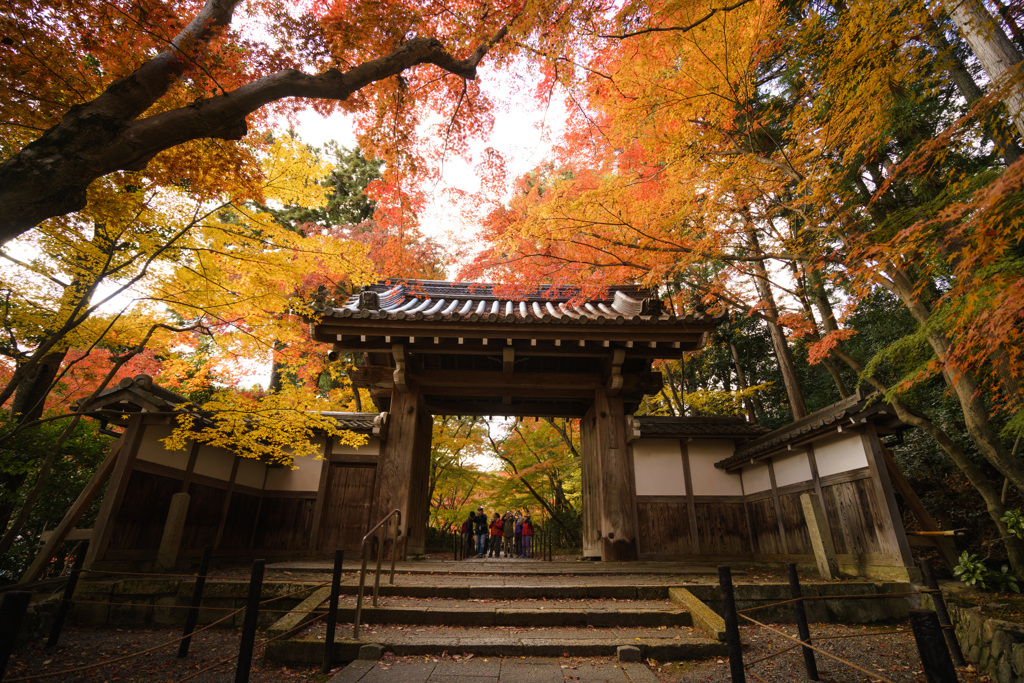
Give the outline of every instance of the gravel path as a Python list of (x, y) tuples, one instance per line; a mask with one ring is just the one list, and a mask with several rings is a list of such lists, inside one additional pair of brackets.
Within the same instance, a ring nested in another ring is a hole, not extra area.
[[(5, 682), (42, 674), (57, 674), (41, 680), (97, 683), (109, 681), (140, 683), (226, 682), (234, 680), (234, 661), (204, 673), (200, 671), (237, 654), (238, 638), (237, 631), (214, 629), (195, 635), (190, 655), (181, 661), (175, 657), (176, 644), (140, 656), (84, 671), (69, 670), (148, 649), (179, 636), (178, 630), (108, 629), (75, 628), (67, 630), (55, 650), (44, 650), (42, 641), (30, 644), (12, 657)], [(812, 638), (820, 638), (822, 648), (896, 682), (924, 681), (914, 639), (905, 626), (852, 627), (817, 624), (812, 625)], [(672, 663), (647, 662), (657, 677), (667, 683), (728, 683), (730, 670), (724, 658), (696, 662)], [(795, 650), (753, 666), (748, 673), (748, 681), (762, 680), (778, 683), (806, 680), (800, 650)], [(258, 648), (250, 680), (254, 683), (285, 681), (326, 681), (329, 677), (319, 674), (318, 667), (287, 667), (263, 661)], [(778, 636), (746, 627), (740, 630), (745, 643), (744, 659), (747, 663), (788, 646), (789, 642)], [(818, 656), (820, 680), (838, 683), (879, 680)], [(394, 670), (396, 683), (401, 683), (401, 665), (425, 658), (385, 656), (381, 666)], [(598, 658), (587, 660), (568, 658), (561, 660), (568, 681), (574, 667), (587, 662), (609, 661)], [(989, 681), (968, 668), (959, 672), (962, 681)], [(792, 634), (795, 628), (785, 624), (780, 629)], [(457, 663), (470, 658), (447, 657)], [(847, 637), (867, 635), (871, 638)]]

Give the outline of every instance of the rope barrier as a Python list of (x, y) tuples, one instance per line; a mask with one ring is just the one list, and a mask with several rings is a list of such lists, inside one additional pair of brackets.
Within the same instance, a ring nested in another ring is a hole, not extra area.
[(852, 638), (873, 637), (887, 635), (912, 635), (912, 631), (902, 630), (894, 630), (892, 631), (886, 631), (858, 634), (850, 634), (826, 636), (815, 636), (814, 641), (845, 639)]
[(912, 592), (896, 593), (884, 593), (841, 595), (805, 596), (782, 601), (749, 607), (741, 610), (736, 610), (736, 614), (740, 615), (757, 610), (786, 605), (801, 601), (822, 600), (838, 600), (868, 598), (887, 598), (916, 596), (922, 593), (913, 591)]
[(197, 573), (187, 574), (167, 574), (149, 573), (107, 570), (84, 569), (80, 572), (85, 573), (111, 575), (136, 576), (141, 576), (155, 578), (195, 578), (199, 575)]
[(758, 681), (762, 683), (768, 683), (767, 681), (759, 676), (755, 673), (751, 671), (747, 671), (746, 673), (747, 673)]
[(779, 656), (800, 647), (799, 643), (774, 653), (762, 657), (745, 664), (745, 668), (748, 668), (756, 664)]
[[(238, 656), (237, 654), (219, 661), (186, 677), (175, 682), (176, 683), (185, 683), (196, 678), (201, 675), (222, 666), (227, 663), (236, 660)], [(285, 636), (291, 635), (299, 630), (307, 628), (316, 622), (324, 618), (327, 615), (319, 615), (310, 621), (260, 643), (257, 647), (265, 648), (267, 644)]]
[(317, 584), (310, 586), (305, 586), (295, 591), (261, 601), (259, 605), (268, 604), (274, 601), (286, 598), (308, 590), (315, 591), (319, 589), (330, 585), (328, 581), (323, 583)]
[[(170, 646), (183, 640), (186, 636), (180, 636), (174, 639), (166, 641), (156, 646), (134, 653), (84, 666), (48, 673), (5, 679), (9, 682), (39, 680), (88, 670), (124, 661)], [(236, 611), (193, 632), (193, 634), (202, 632), (224, 621), (233, 617), (244, 610), (244, 608)]]
[(814, 651), (848, 666), (876, 680), (882, 681), (884, 683), (896, 683), (893, 681), (883, 676), (879, 673), (870, 671), (842, 658), (822, 650), (812, 644), (805, 643), (781, 630), (773, 628), (754, 619), (748, 616), (741, 614), (740, 616), (758, 626), (794, 642), (799, 646), (807, 647)]

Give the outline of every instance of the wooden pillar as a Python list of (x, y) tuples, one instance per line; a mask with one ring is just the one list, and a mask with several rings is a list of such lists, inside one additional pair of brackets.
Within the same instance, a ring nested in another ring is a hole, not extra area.
[(621, 398), (609, 395), (603, 388), (595, 393), (595, 403), (584, 417), (581, 431), (584, 522), (584, 555), (596, 556), (598, 551), (603, 561), (635, 561), (637, 557), (636, 535), (633, 512), (634, 495), (625, 430), (625, 415)]
[(399, 539), (399, 554), (421, 554), (425, 551), (426, 529), (429, 502), (427, 494), (432, 428), (432, 417), (427, 411), (421, 395), (415, 391), (401, 391), (397, 389), (392, 394), (388, 436), (381, 448), (377, 481), (377, 507), (370, 524), (375, 524), (393, 509), (402, 510), (402, 535)]
[(187, 493), (177, 493), (172, 496), (157, 555), (157, 563), (158, 567), (165, 570), (174, 568), (177, 562), (184, 531), (191, 496)]
[(600, 467), (600, 460), (597, 449), (596, 424), (593, 406), (582, 419), (580, 428), (581, 456), (582, 535), (583, 557), (597, 559), (601, 558), (600, 495), (600, 485), (598, 479)]

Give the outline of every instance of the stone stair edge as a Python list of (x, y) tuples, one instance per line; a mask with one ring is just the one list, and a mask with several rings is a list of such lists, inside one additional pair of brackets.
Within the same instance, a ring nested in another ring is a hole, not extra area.
[[(639, 647), (644, 656), (660, 660), (702, 659), (727, 654), (726, 644), (697, 636), (676, 637), (670, 638), (645, 637), (641, 638), (574, 639), (570, 638), (522, 638), (517, 641), (504, 638), (420, 638), (378, 643), (387, 651), (399, 656), (458, 654), (472, 654), (478, 656), (586, 657), (601, 656), (616, 656), (618, 646), (627, 645)], [(268, 643), (264, 656), (269, 660), (289, 664), (302, 664), (322, 662), (324, 644), (323, 640), (305, 639), (281, 640)], [(334, 643), (333, 658), (337, 663), (357, 660), (360, 647), (379, 641), (340, 639)]]

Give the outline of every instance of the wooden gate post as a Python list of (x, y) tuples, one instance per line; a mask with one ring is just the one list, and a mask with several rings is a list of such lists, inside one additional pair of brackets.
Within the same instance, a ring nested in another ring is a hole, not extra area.
[(376, 486), (377, 496), (376, 511), (370, 523), (375, 524), (393, 509), (401, 509), (404, 524), (399, 540), (399, 554), (421, 554), (425, 551), (427, 518), (429, 513), (427, 495), (432, 429), (432, 417), (427, 410), (421, 395), (413, 390), (401, 391), (396, 388), (392, 394), (388, 437), (382, 445)]
[(584, 511), (584, 534), (592, 537), (584, 541), (584, 553), (587, 554), (588, 543), (598, 542), (602, 561), (635, 561), (637, 557), (636, 535), (633, 515), (634, 493), (627, 445), (624, 407), (620, 397), (611, 395), (602, 387), (595, 392), (595, 402), (583, 419), (585, 426), (581, 428), (582, 462), (584, 485), (584, 507), (591, 506), (597, 510)]

